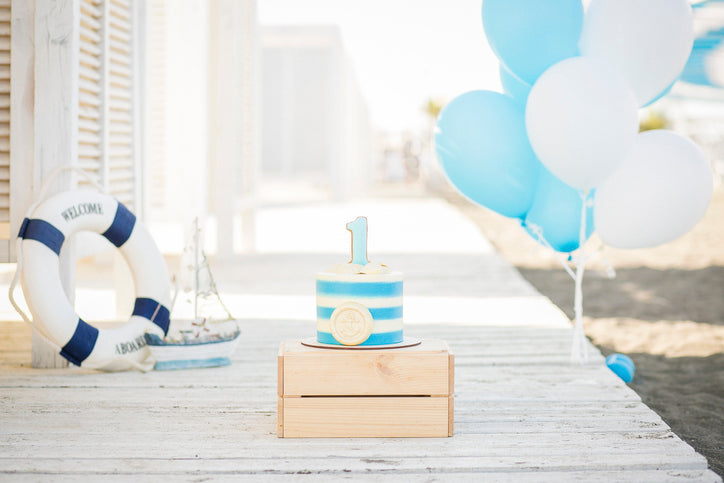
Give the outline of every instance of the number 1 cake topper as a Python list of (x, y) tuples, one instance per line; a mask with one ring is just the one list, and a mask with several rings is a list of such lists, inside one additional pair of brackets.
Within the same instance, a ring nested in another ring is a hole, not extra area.
[(359, 216), (354, 221), (347, 223), (346, 228), (350, 231), (352, 235), (351, 252), (352, 258), (350, 263), (361, 265), (367, 265), (369, 262), (367, 256), (367, 217)]

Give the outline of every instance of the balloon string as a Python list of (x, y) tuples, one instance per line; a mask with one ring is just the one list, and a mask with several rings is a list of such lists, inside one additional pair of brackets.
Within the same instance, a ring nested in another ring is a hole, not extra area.
[(582, 282), (585, 269), (586, 255), (583, 246), (586, 240), (586, 218), (588, 190), (581, 192), (582, 200), (580, 229), (579, 236), (579, 256), (576, 264), (574, 305), (575, 323), (572, 343), (571, 358), (571, 363), (575, 363), (582, 364), (588, 360), (588, 353), (585, 335), (583, 328), (582, 317), (583, 296), (582, 291)]
[(558, 251), (556, 251), (543, 235), (542, 227), (536, 224), (523, 221), (523, 226), (527, 227), (534, 234), (535, 234), (538, 240), (537, 241), (549, 248), (556, 258), (561, 265), (563, 267), (573, 280), (575, 280), (576, 276), (575, 274)]
[(607, 278), (612, 279), (616, 278), (616, 271), (603, 252), (604, 244), (600, 244), (595, 250), (593, 250), (587, 258), (587, 262), (599, 258), (601, 263), (605, 266), (605, 271)]

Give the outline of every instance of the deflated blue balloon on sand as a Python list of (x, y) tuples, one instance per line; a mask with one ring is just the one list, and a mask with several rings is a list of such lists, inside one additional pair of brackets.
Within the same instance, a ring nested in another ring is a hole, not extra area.
[(628, 356), (618, 353), (609, 355), (606, 359), (606, 363), (609, 368), (625, 382), (628, 383), (632, 381), (635, 373), (635, 366), (632, 360)]
[(523, 219), (532, 204), (538, 176), (539, 163), (528, 141), (523, 108), (508, 96), (493, 91), (471, 91), (455, 98), (443, 108), (438, 118), (435, 133), (435, 149), (442, 168), (449, 180), (461, 193), (472, 201), (508, 217)]

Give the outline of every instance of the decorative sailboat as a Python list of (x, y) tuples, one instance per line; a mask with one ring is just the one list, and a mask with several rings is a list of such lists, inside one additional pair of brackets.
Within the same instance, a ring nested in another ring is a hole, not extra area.
[(222, 366), (231, 364), (230, 357), (238, 344), (240, 333), (237, 322), (221, 299), (211, 272), (207, 256), (201, 247), (199, 223), (197, 218), (192, 227), (193, 233), (181, 256), (181, 266), (178, 276), (176, 297), (174, 297), (174, 312), (179, 312), (176, 302), (179, 292), (183, 292), (184, 303), (193, 306), (193, 317), (190, 321), (172, 318), (169, 334), (163, 338), (146, 332), (145, 339), (155, 361), (154, 370), (167, 370)]

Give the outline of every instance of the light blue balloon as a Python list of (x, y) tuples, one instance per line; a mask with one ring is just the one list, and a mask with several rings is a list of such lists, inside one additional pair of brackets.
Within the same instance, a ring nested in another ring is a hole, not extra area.
[(525, 106), (529, 94), (531, 89), (531, 86), (520, 80), (506, 68), (504, 64), (501, 63), (499, 67), (499, 74), (504, 93), (511, 97), (522, 106)]
[[(535, 240), (540, 241), (539, 236), (543, 237), (554, 250), (561, 252), (569, 253), (579, 248), (581, 220), (582, 201), (580, 192), (560, 180), (540, 164), (538, 181), (533, 202), (523, 222), (523, 227)], [(593, 203), (586, 210), (586, 240), (594, 232)], [(595, 190), (589, 193), (588, 200), (593, 200)]]
[(583, 22), (583, 8), (581, 0), (482, 0), (482, 17), (485, 34), (493, 51), (500, 60), (514, 75), (529, 85), (533, 85), (539, 76), (552, 65), (564, 59), (575, 56)]
[(491, 209), (505, 216), (523, 219), (532, 202), (538, 174), (538, 162), (528, 141), (523, 110), (511, 97), (495, 92), (477, 90), (460, 95), (444, 107), (438, 118), (435, 133), (435, 146), (437, 155), (443, 170), (452, 184), (465, 196), (474, 202)]

